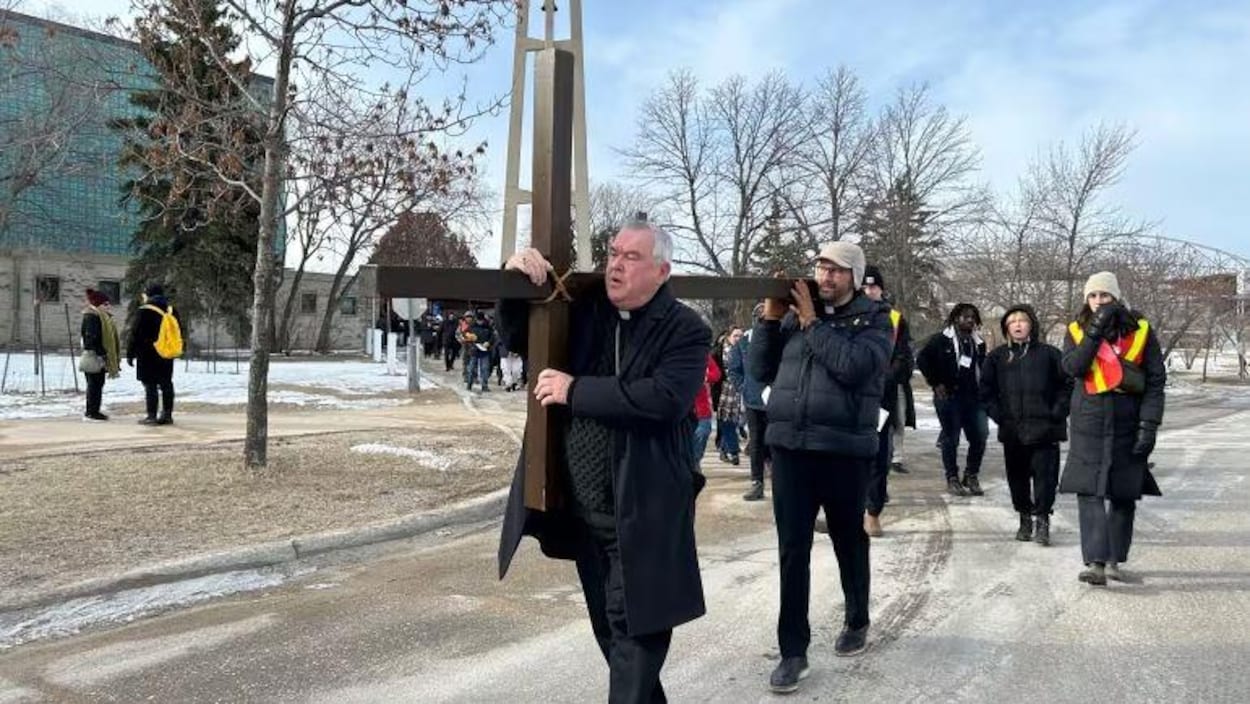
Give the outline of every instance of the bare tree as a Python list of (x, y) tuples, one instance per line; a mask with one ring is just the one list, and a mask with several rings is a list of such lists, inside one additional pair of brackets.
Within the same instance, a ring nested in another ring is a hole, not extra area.
[(1031, 166), (1028, 178), (1040, 207), (1039, 227), (1048, 236), (1058, 241), (1062, 248), (1061, 267), (1057, 273), (1066, 286), (1062, 307), (1069, 312), (1079, 305), (1078, 286), (1090, 272), (1090, 262), (1118, 239), (1135, 237), (1148, 231), (1148, 224), (1129, 219), (1118, 205), (1105, 202), (1108, 190), (1122, 178), (1127, 161), (1135, 146), (1135, 133), (1123, 125), (1102, 124), (1088, 131), (1083, 137), (1078, 151), (1074, 154), (1061, 142), (1051, 148), (1048, 155)]
[(644, 190), (614, 181), (606, 181), (593, 184), (590, 193), (590, 217), (592, 261), (596, 270), (602, 270), (606, 264), (608, 242), (621, 226), (641, 213), (646, 213), (649, 220), (656, 222), (664, 221), (667, 216), (655, 210), (656, 206), (655, 198)]
[(773, 73), (751, 85), (742, 77), (732, 77), (704, 93), (689, 70), (670, 73), (666, 84), (651, 95), (641, 108), (634, 143), (624, 154), (638, 181), (656, 191), (658, 205), (670, 213), (677, 250), (676, 263), (727, 276), (748, 271), (751, 253), (770, 214), (774, 192), (787, 186), (785, 166), (793, 160), (806, 130), (802, 92), (781, 73)]
[[(494, 27), (511, 16), (514, 4), (505, 0), (462, 0), (452, 3), (430, 0), (224, 0), (253, 65), (271, 69), (274, 79), (266, 92), (254, 90), (246, 76), (233, 78), (243, 88), (241, 105), (231, 106), (257, 115), (262, 126), (263, 156), (258, 189), (251, 186), (246, 161), (228, 158), (235, 134), (206, 137), (199, 125), (220, 117), (220, 106), (202, 106), (202, 110), (189, 110), (175, 134), (159, 135), (163, 147), (186, 166), (214, 176), (224, 189), (242, 189), (261, 207), (254, 280), (248, 407), (244, 459), (247, 468), (263, 468), (267, 458), (267, 379), (273, 327), (276, 240), (285, 214), (282, 197), (292, 182), (309, 177), (300, 164), (289, 161), (293, 124), (303, 119), (323, 119), (328, 126), (350, 127), (334, 120), (331, 111), (313, 111), (313, 105), (389, 104), (398, 99), (416, 100), (414, 86), (425, 72), (454, 62), (475, 60), (491, 38)], [(135, 0), (146, 21), (171, 13), (181, 15), (193, 26), (198, 0)], [(449, 101), (444, 130), (462, 126), (457, 101)], [(384, 66), (392, 82), (380, 85), (369, 77)], [(233, 56), (214, 56), (223, 67), (234, 66)], [(216, 157), (204, 158), (207, 145)]]
[[(294, 184), (296, 189), (308, 189), (309, 193), (296, 194), (294, 228), (288, 233), (287, 242), (288, 250), (294, 245), (298, 251), (298, 260), (290, 279), (277, 333), (277, 346), (289, 355), (292, 350), (291, 327), (295, 302), (308, 265), (315, 259), (322, 259), (328, 244), (330, 226), (328, 200), (320, 184), (309, 180)], [(302, 142), (302, 146), (309, 146), (310, 142)]]
[[(440, 131), (447, 118), (401, 98), (389, 104), (380, 103), (367, 107), (348, 136), (319, 140), (317, 150), (325, 177), (322, 181), (333, 224), (328, 234), (338, 262), (314, 347), (318, 351), (329, 352), (330, 335), (339, 300), (354, 278), (353, 272), (384, 231), (396, 222), (401, 214), (417, 210), (434, 212), (448, 219), (479, 209), (481, 201), (473, 158), (485, 152), (483, 144), (469, 151), (444, 152), (427, 136)], [(341, 114), (347, 107), (336, 108)]]
[(930, 225), (938, 235), (945, 237), (955, 228), (979, 224), (987, 196), (982, 186), (971, 181), (971, 177), (979, 169), (980, 155), (972, 141), (964, 118), (952, 116), (944, 106), (932, 102), (926, 83), (897, 90), (893, 103), (886, 106), (877, 121), (877, 135), (873, 143), (872, 171), (872, 197), (879, 199), (904, 178), (918, 202), (931, 211)]
[(793, 162), (784, 167), (788, 175), (781, 180), (789, 187), (779, 189), (778, 194), (803, 241), (802, 249), (817, 249), (820, 242), (839, 240), (854, 228), (855, 218), (865, 203), (866, 187), (876, 135), (875, 127), (866, 111), (866, 94), (854, 73), (847, 67), (841, 66), (825, 73), (806, 97), (804, 124), (808, 131), (801, 141)]

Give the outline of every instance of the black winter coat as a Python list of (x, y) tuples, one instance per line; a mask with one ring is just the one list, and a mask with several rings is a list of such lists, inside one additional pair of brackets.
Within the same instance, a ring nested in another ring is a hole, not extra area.
[(1001, 325), (1004, 338), (1009, 340), (1006, 323), (1008, 317), (1019, 310), (1027, 313), (1032, 322), (1030, 339), (1023, 344), (1009, 342), (994, 349), (984, 362), (980, 383), (980, 397), (988, 415), (998, 426), (999, 442), (1026, 445), (1035, 445), (1061, 442), (1067, 440), (1067, 423), (1073, 380), (1063, 371), (1061, 350), (1038, 339), (1039, 324), (1032, 307), (1023, 305), (1011, 307), (1002, 318)]
[(100, 318), (101, 313), (89, 310), (83, 313), (80, 328), (80, 333), (83, 349), (91, 351), (103, 358), (107, 354), (103, 339), (103, 328)]
[[(136, 378), (143, 383), (155, 383), (171, 381), (174, 368), (174, 360), (162, 358), (156, 351), (155, 346), (163, 319), (162, 315), (142, 307), (137, 310), (127, 346), (126, 357), (128, 361), (136, 361)], [(167, 311), (171, 305), (164, 296), (156, 296), (149, 299), (147, 303)], [(175, 310), (175, 318), (180, 318)]]
[[(914, 360), (909, 325), (905, 317), (900, 317), (898, 329), (894, 337), (894, 344), (890, 360), (890, 374), (886, 377), (881, 402), (881, 408), (890, 414), (889, 424), (896, 427), (916, 427), (914, 397), (910, 382), (914, 369)], [(905, 406), (903, 419), (898, 418), (898, 397), (901, 392)]]
[(875, 457), (878, 447), (878, 412), (892, 347), (892, 331), (888, 307), (857, 292), (852, 300), (838, 311), (819, 310), (820, 320), (803, 332), (793, 312), (780, 321), (759, 321), (754, 327), (748, 353), (749, 371), (762, 383), (772, 385), (767, 405), (768, 426), (765, 439), (768, 444), (792, 450), (822, 451), (858, 457)]
[[(1152, 327), (1148, 335), (1141, 366), (1145, 377), (1145, 392), (1140, 395), (1112, 392), (1097, 394), (1087, 393), (1083, 380), (1095, 357), (1099, 340), (1088, 336), (1077, 346), (1070, 333), (1066, 335), (1062, 362), (1064, 371), (1074, 378), (1070, 420), (1070, 446), (1059, 488), (1061, 492), (1122, 499), (1140, 499), (1143, 494), (1161, 495), (1157, 484), (1147, 468), (1148, 456), (1133, 455), (1132, 451), (1140, 422), (1160, 424), (1163, 417), (1166, 370), (1161, 349)], [(1126, 331), (1136, 327), (1136, 315), (1131, 314), (1122, 329)]]
[[(569, 361), (569, 373), (575, 377), (567, 408), (551, 407), (549, 419), (566, 423), (569, 415), (593, 418), (613, 429), (615, 512), (629, 635), (660, 632), (703, 615), (705, 609), (694, 534), (694, 497), (704, 481), (693, 464), (694, 400), (704, 382), (711, 332), (697, 314), (674, 298), (668, 285), (663, 286), (643, 311), (635, 313), (635, 328), (622, 355), (620, 376), (584, 376), (602, 350), (612, 345), (619, 315), (602, 284), (579, 295), (570, 308)], [(544, 554), (554, 558), (575, 559), (585, 531), (572, 510), (534, 511), (524, 507), (523, 448), (517, 463), (503, 525), (499, 550), (499, 577), (503, 578), (523, 534), (536, 537)], [(499, 330), (507, 349), (527, 357), (528, 301), (504, 300), (499, 304)]]
[[(955, 397), (958, 387), (959, 353), (956, 341), (957, 333), (953, 327), (949, 327), (930, 336), (916, 359), (917, 366), (930, 387), (944, 386), (950, 395)], [(975, 341), (972, 368), (979, 372), (986, 358), (986, 346), (984, 341), (974, 334)], [(973, 388), (973, 396), (979, 391)]]

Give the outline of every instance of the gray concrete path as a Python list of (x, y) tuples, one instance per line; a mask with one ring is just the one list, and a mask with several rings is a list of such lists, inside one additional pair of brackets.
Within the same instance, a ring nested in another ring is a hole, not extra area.
[[(1076, 583), (1080, 563), (1073, 499), (1061, 497), (1050, 549), (1011, 540), (1015, 525), (997, 451), (987, 456), (985, 498), (954, 499), (938, 493), (941, 473), (932, 450), (932, 432), (911, 436), (912, 475), (892, 475), (884, 538), (873, 541), (872, 647), (856, 659), (835, 658), (831, 652), (842, 607), (831, 546), (819, 539), (814, 554), (812, 674), (794, 701), (1250, 701), (1250, 470), (1250, 406), (1226, 401), (1220, 409), (1191, 404), (1171, 410), (1156, 459), (1165, 497), (1142, 503), (1131, 563), (1132, 583), (1097, 589)], [(286, 585), (101, 632), (22, 646), (0, 654), (0, 703), (130, 701), (243, 702), (589, 702), (606, 700), (606, 669), (593, 643), (572, 565), (545, 560), (527, 540), (507, 581), (495, 580), (496, 525), (481, 525), (441, 531), (362, 558), (327, 564)], [(768, 503), (743, 503), (744, 471), (717, 467), (699, 507), (700, 551), (710, 614), (677, 631), (663, 677), (672, 702), (771, 702), (765, 679), (776, 662), (777, 556)]]

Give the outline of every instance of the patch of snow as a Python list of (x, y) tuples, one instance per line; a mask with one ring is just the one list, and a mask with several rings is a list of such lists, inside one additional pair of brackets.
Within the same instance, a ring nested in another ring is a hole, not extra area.
[(257, 569), (224, 573), (171, 583), (126, 590), (113, 594), (80, 598), (34, 611), (0, 615), (0, 651), (43, 638), (76, 634), (86, 628), (101, 624), (129, 622), (167, 608), (185, 606), (236, 593), (273, 587), (282, 583), (287, 577), (271, 569)]
[[(300, 386), (301, 390), (271, 390), (268, 395), (271, 402), (323, 409), (359, 409), (396, 406), (410, 402), (406, 399), (375, 397), (407, 390), (407, 375), (392, 376), (387, 374), (385, 365), (368, 361), (324, 359), (302, 359), (295, 361), (275, 358), (270, 362), (269, 385)], [(30, 353), (13, 353), (11, 357), (0, 400), (0, 419), (42, 418), (82, 414), (85, 381), (76, 369), (76, 361), (65, 354), (45, 355), (43, 379), (34, 373), (35, 356)], [(174, 383), (179, 402), (223, 405), (246, 404), (249, 364), (241, 363), (236, 373), (234, 363), (218, 360), (214, 374), (212, 365), (203, 361), (175, 363)], [(120, 378), (107, 381), (104, 391), (105, 413), (109, 404), (142, 403), (145, 391), (130, 367), (123, 365)], [(421, 382), (422, 390), (439, 388), (441, 384), (423, 372)], [(344, 399), (343, 395), (363, 396), (367, 398)], [(0, 356), (0, 370), (5, 362)]]
[(350, 451), (366, 454), (380, 454), (411, 458), (423, 464), (442, 471), (446, 471), (452, 466), (452, 460), (445, 456), (426, 450), (402, 447), (381, 443), (366, 443), (352, 446)]

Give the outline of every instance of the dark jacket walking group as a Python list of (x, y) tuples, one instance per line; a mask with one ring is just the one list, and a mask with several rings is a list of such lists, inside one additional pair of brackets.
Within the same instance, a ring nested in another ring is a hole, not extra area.
[[(593, 632), (609, 668), (609, 702), (666, 702), (660, 677), (674, 627), (703, 615), (705, 608), (694, 534), (695, 499), (705, 480), (697, 470), (694, 406), (707, 378), (710, 331), (697, 314), (676, 300), (666, 282), (671, 265), (671, 239), (661, 230), (644, 222), (627, 225), (613, 238), (604, 282), (579, 293), (569, 306), (568, 362), (563, 369), (534, 370), (533, 399), (563, 431), (558, 464), (540, 496), (527, 495), (526, 447), (518, 458), (499, 543), (499, 577), (505, 576), (523, 535), (536, 537), (545, 556), (575, 561)], [(868, 645), (870, 581), (869, 484), (891, 426), (914, 421), (899, 392), (911, 374), (909, 344), (902, 320), (864, 281), (864, 252), (855, 244), (836, 242), (823, 246), (815, 262), (816, 291), (798, 281), (787, 300), (765, 299), (753, 328), (728, 354), (727, 372), (747, 408), (768, 421), (751, 428), (751, 442), (772, 460), (773, 511), (779, 551), (780, 597), (777, 631), (781, 659), (768, 678), (773, 693), (794, 692), (809, 671), (811, 555), (816, 514), (823, 508), (837, 561), (844, 601), (843, 623), (834, 647), (838, 655), (858, 655)], [(1111, 274), (1098, 274), (1086, 286), (1087, 309), (1071, 327), (1063, 353), (1042, 341), (1038, 316), (1026, 304), (1009, 308), (1000, 323), (1006, 343), (987, 354), (975, 306), (957, 305), (946, 329), (930, 338), (916, 362), (935, 390), (948, 486), (953, 493), (977, 495), (987, 415), (997, 423), (1014, 508), (1021, 517), (1017, 538), (1047, 543), (1056, 489), (1078, 493), (1085, 581), (1095, 585), (1117, 578), (1131, 541), (1134, 501), (1157, 490), (1146, 466), (1163, 408), (1163, 358), (1147, 322), (1119, 305), (1119, 290)], [(498, 309), (500, 343), (523, 355), (529, 348), (529, 301), (503, 300)], [(536, 249), (514, 254), (504, 266), (542, 286), (551, 267)], [(1072, 446), (1062, 480), (1058, 480), (1059, 444), (1067, 438), (1070, 407)], [(959, 479), (955, 451), (963, 434), (971, 446), (963, 478)], [(757, 475), (753, 456), (751, 499), (762, 498), (763, 460)]]

